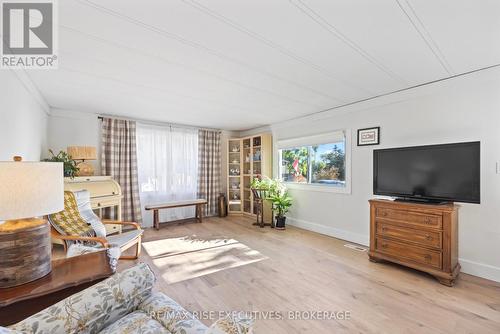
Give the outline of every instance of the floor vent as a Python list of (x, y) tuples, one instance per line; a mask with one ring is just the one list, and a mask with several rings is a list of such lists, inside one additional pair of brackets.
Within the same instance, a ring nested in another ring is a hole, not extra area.
[(344, 246), (351, 249), (362, 252), (366, 252), (367, 250), (367, 249), (361, 246), (353, 244), (345, 244)]

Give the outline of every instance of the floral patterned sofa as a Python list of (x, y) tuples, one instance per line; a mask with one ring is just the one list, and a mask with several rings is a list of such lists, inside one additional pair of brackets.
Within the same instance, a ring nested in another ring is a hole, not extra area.
[(164, 334), (218, 334), (229, 333), (242, 334), (251, 333), (251, 321), (244, 319), (235, 319), (227, 318), (218, 321), (208, 328), (174, 301), (162, 293), (156, 293), (152, 291), (155, 280), (154, 274), (146, 264), (142, 263), (115, 275), (89, 288), (71, 296), (36, 314), (8, 328), (0, 328), (0, 334), (16, 334), (20, 333), (45, 334), (89, 333), (114, 334), (123, 333)]

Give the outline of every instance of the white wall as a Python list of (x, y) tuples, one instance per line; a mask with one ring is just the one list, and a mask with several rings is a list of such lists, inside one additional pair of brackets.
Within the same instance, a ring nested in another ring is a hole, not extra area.
[(101, 122), (98, 118), (97, 114), (67, 110), (55, 109), (51, 109), (51, 113), (48, 124), (48, 148), (53, 150), (56, 153), (63, 149), (65, 152), (68, 146), (93, 146), (97, 148), (97, 156), (98, 160), (94, 161), (87, 161), (93, 165), (95, 170), (95, 175), (100, 175), (101, 140)]
[(24, 161), (38, 161), (46, 152), (48, 106), (24, 72), (15, 72), (8, 70), (0, 70), (0, 161), (12, 161), (12, 157), (16, 155), (22, 156)]
[[(374, 148), (382, 148), (481, 140), (481, 205), (461, 204), (459, 219), (459, 257), (464, 272), (500, 281), (500, 175), (496, 173), (496, 161), (500, 161), (500, 69), (496, 68), (413, 89), (297, 120), (272, 125), (274, 140), (304, 136), (340, 129), (352, 129), (352, 194), (342, 194), (297, 190), (291, 190), (295, 202), (291, 212), (291, 223), (315, 231), (366, 245), (369, 241), (369, 212), (368, 201), (372, 196), (372, 152)], [(372, 126), (381, 126), (381, 146), (356, 147), (356, 129)]]

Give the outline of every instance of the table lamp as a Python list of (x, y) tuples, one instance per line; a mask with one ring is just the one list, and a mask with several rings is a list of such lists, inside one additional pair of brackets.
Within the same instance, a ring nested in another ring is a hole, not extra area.
[(94, 175), (94, 170), (93, 165), (84, 161), (89, 160), (97, 160), (96, 148), (91, 146), (69, 146), (67, 149), (68, 156), (69, 154), (73, 160), (82, 160), (77, 165), (79, 171), (75, 174), (78, 176), (90, 176)]
[(15, 157), (15, 162), (0, 162), (0, 289), (20, 285), (38, 279), (51, 272), (51, 249), (50, 226), (43, 216), (62, 211), (64, 207), (64, 199), (63, 164), (50, 162), (21, 162), (21, 158)]

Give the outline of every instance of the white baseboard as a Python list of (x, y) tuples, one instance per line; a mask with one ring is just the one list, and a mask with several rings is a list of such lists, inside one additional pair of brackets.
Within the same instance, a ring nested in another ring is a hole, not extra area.
[[(319, 233), (366, 246), (369, 246), (369, 236), (331, 227), (316, 223), (290, 217), (287, 217), (287, 223), (294, 226)], [(500, 282), (500, 267), (497, 267), (482, 263), (471, 261), (466, 259), (460, 258), (459, 261), (461, 265), (461, 272), (498, 282)]]
[(307, 221), (290, 217), (287, 217), (287, 223), (294, 226), (326, 235), (351, 242), (366, 246), (369, 246), (369, 236), (367, 235), (359, 234), (340, 229), (327, 226), (320, 224)]
[(498, 282), (500, 282), (500, 268), (490, 265), (482, 263), (472, 261), (461, 258), (459, 258), (459, 262), (461, 266), (461, 272), (491, 280)]

